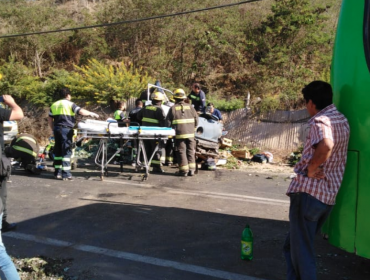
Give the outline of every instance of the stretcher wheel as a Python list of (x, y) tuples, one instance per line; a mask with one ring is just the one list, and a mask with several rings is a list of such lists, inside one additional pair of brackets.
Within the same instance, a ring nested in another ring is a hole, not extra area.
[(149, 174), (145, 173), (147, 174), (143, 175), (142, 181), (146, 181), (148, 177)]
[(102, 181), (104, 180), (104, 176), (102, 175), (100, 175), (101, 182)]

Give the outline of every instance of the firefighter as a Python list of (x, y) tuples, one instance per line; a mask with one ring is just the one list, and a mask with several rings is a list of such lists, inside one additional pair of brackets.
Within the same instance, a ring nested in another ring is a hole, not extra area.
[[(147, 106), (140, 110), (137, 115), (137, 119), (140, 121), (143, 126), (150, 126), (165, 127), (166, 123), (165, 114), (161, 106), (162, 102), (164, 99), (164, 95), (160, 92), (155, 92), (151, 94), (152, 105)], [(164, 143), (158, 142), (159, 148), (155, 154), (151, 162), (151, 166), (153, 167), (152, 173), (162, 173), (165, 171), (161, 167), (161, 163), (162, 151)], [(153, 153), (154, 149), (155, 149), (157, 140), (146, 140), (145, 143), (146, 154), (148, 159), (150, 158)]]
[(41, 170), (36, 168), (36, 158), (38, 154), (39, 148), (36, 138), (32, 134), (23, 133), (16, 136), (12, 141), (9, 147), (8, 146), (5, 150), (6, 157), (13, 158), (19, 161), (24, 169), (36, 174), (40, 174)]
[(71, 101), (71, 91), (67, 88), (63, 88), (59, 90), (59, 96), (61, 99), (51, 105), (48, 121), (50, 129), (54, 132), (55, 141), (54, 152), (54, 164), (55, 171), (53, 176), (57, 179), (62, 179), (68, 181), (73, 181), (71, 170), (72, 140), (74, 135), (75, 115), (78, 114), (85, 116), (89, 116), (99, 118), (98, 114), (89, 111), (81, 108)]
[(198, 123), (198, 115), (194, 108), (190, 104), (186, 104), (184, 101), (187, 97), (183, 89), (176, 89), (174, 92), (175, 104), (169, 111), (167, 117), (168, 122), (170, 122), (172, 127), (176, 130), (175, 143), (175, 148), (178, 159), (179, 172), (177, 172), (177, 175), (182, 176), (194, 176), (195, 172), (196, 165), (195, 156), (195, 150), (196, 146), (195, 137), (194, 133)]

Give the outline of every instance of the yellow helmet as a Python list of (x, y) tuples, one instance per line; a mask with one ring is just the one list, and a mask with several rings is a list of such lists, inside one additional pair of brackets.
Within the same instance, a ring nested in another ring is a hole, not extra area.
[(174, 97), (176, 99), (186, 99), (187, 97), (185, 91), (183, 89), (179, 88), (180, 89), (176, 89), (174, 92), (173, 98)]
[(164, 100), (164, 96), (163, 93), (159, 92), (155, 92), (151, 94), (151, 100), (162, 101)]

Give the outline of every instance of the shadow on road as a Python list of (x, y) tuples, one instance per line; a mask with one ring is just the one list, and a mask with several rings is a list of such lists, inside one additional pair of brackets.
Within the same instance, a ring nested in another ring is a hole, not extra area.
[[(288, 223), (284, 221), (262, 219), (169, 207), (160, 207), (148, 205), (116, 202), (114, 197), (127, 195), (123, 193), (100, 193), (96, 200), (81, 200), (90, 201), (90, 205), (69, 209), (32, 219), (19, 223), (17, 232), (36, 236), (40, 238), (45, 237), (81, 245), (87, 245), (151, 257), (163, 260), (167, 260), (209, 268), (266, 279), (285, 279), (285, 264), (282, 254), (282, 246), (288, 227)], [(369, 261), (344, 252), (331, 246), (325, 241), (318, 237), (317, 244), (319, 279), (325, 280), (344, 279), (368, 279), (368, 273)], [(240, 239), (242, 230), (247, 222), (251, 227), (255, 236), (254, 249), (254, 261), (240, 261)], [(28, 256), (37, 255), (38, 252), (22, 252), (22, 248), (17, 248), (17, 253)], [(110, 261), (102, 259), (102, 263)], [(10, 254), (13, 248), (9, 248)]]

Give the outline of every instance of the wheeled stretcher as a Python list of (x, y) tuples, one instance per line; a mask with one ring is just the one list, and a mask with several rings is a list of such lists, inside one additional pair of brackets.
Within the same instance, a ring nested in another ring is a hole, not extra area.
[[(171, 128), (161, 127), (133, 126), (125, 127), (127, 126), (122, 127), (116, 122), (91, 120), (89, 119), (78, 123), (78, 137), (77, 142), (87, 138), (100, 139), (99, 148), (95, 158), (95, 162), (101, 169), (101, 179), (108, 175), (108, 171), (107, 167), (114, 157), (122, 151), (127, 144), (129, 140), (137, 140), (138, 144), (138, 148), (136, 162), (135, 171), (138, 171), (141, 167), (145, 168), (145, 175), (143, 176), (143, 180), (147, 180), (149, 174), (150, 163), (162, 142), (166, 142), (169, 137), (175, 135), (175, 130)], [(119, 149), (108, 159), (107, 148), (109, 139), (121, 140)], [(157, 144), (152, 154), (149, 159), (146, 153), (144, 143), (145, 140), (157, 140)], [(143, 160), (139, 161), (141, 153), (143, 156)]]

